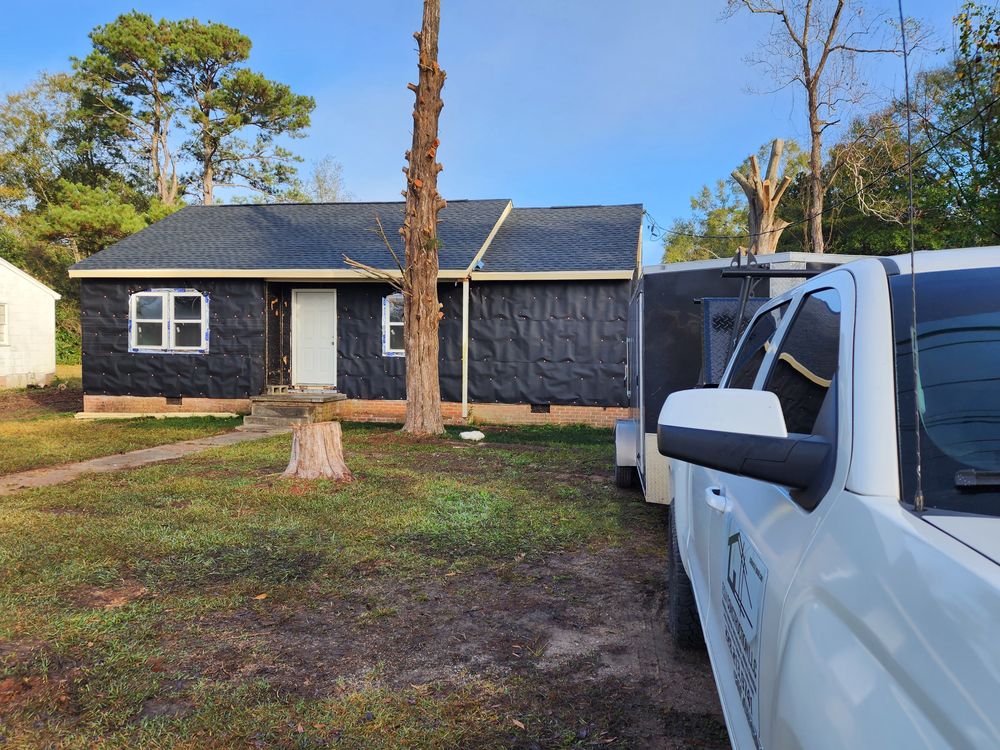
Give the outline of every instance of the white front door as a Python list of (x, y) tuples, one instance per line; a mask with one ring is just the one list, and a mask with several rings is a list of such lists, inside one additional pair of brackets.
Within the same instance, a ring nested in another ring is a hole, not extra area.
[(335, 290), (293, 290), (292, 311), (292, 380), (294, 385), (325, 386), (336, 387), (336, 355), (337, 345), (336, 294)]

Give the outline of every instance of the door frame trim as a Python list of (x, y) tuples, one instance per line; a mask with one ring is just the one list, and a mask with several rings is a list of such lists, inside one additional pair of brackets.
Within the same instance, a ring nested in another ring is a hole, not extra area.
[(299, 310), (299, 302), (300, 295), (322, 293), (332, 294), (334, 301), (334, 319), (333, 323), (334, 331), (333, 362), (333, 384), (304, 384), (308, 385), (328, 385), (335, 389), (337, 388), (338, 372), (338, 361), (337, 352), (339, 337), (337, 309), (337, 288), (292, 288), (291, 295), (292, 318), (290, 329), (290, 347), (291, 351), (290, 372), (290, 381), (293, 386), (299, 385), (296, 378), (296, 369), (297, 351), (296, 342), (297, 338), (296, 331), (300, 319)]

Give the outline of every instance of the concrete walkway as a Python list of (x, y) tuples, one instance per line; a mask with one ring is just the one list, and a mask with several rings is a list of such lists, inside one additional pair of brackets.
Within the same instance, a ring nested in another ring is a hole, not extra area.
[(182, 457), (211, 448), (236, 444), (259, 439), (288, 431), (288, 427), (257, 431), (238, 431), (207, 437), (194, 439), (92, 459), (80, 462), (25, 471), (0, 477), (0, 497), (25, 489), (47, 486), (68, 482), (88, 473), (101, 473), (133, 468)]

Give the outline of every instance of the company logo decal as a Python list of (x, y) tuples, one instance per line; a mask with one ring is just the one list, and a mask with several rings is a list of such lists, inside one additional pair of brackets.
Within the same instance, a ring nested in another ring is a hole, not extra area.
[(727, 565), (722, 597), (724, 635), (731, 658), (735, 683), (757, 748), (761, 748), (759, 733), (759, 665), (760, 641), (759, 634), (767, 575), (767, 569), (759, 552), (748, 537), (738, 527), (731, 515), (727, 522), (726, 545)]

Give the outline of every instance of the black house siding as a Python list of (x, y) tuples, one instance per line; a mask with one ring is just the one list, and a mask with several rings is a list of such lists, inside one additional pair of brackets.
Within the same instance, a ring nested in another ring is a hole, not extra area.
[[(81, 303), (83, 382), (84, 392), (91, 395), (229, 398), (247, 398), (261, 393), (264, 388), (264, 282), (258, 280), (162, 279), (132, 280), (83, 280), (81, 284)], [(133, 292), (156, 288), (193, 288), (209, 295), (209, 350), (206, 354), (129, 353), (128, 338), (129, 298)]]
[[(338, 311), (338, 389), (350, 398), (405, 400), (405, 358), (382, 356), (382, 298), (395, 290), (386, 283), (307, 284), (250, 280), (172, 280), (83, 281), (81, 292), (84, 392), (96, 395), (175, 396), (243, 399), (263, 392), (267, 384), (289, 384), (291, 351), (291, 291), (296, 288), (336, 288)], [(469, 402), (626, 406), (626, 326), (630, 281), (499, 281), (471, 283), (469, 318)], [(210, 294), (210, 351), (206, 354), (142, 354), (128, 352), (128, 295), (140, 290), (167, 287), (191, 287)], [(462, 283), (444, 282), (438, 286), (442, 306), (440, 364), (442, 400), (461, 402)]]
[[(469, 334), (469, 402), (627, 406), (625, 387), (626, 359), (626, 326), (630, 281), (600, 281), (534, 282), (512, 281), (508, 282), (473, 282), (470, 287)], [(350, 398), (405, 400), (405, 358), (382, 355), (382, 299), (396, 290), (382, 283), (337, 284), (338, 332), (338, 389)], [(439, 369), (443, 401), (461, 402), (462, 283), (445, 282), (438, 289), (442, 310)], [(288, 383), (288, 367), (281, 362), (290, 350), (289, 327), (285, 320), (292, 288), (305, 288), (304, 284), (271, 284), (268, 291), (269, 383)], [(282, 341), (275, 343), (271, 330), (281, 330)], [(334, 288), (334, 285), (315, 285), (319, 288)]]
[(470, 290), (469, 402), (617, 406), (626, 406), (626, 325), (631, 281), (598, 281), (513, 281), (472, 283)]

